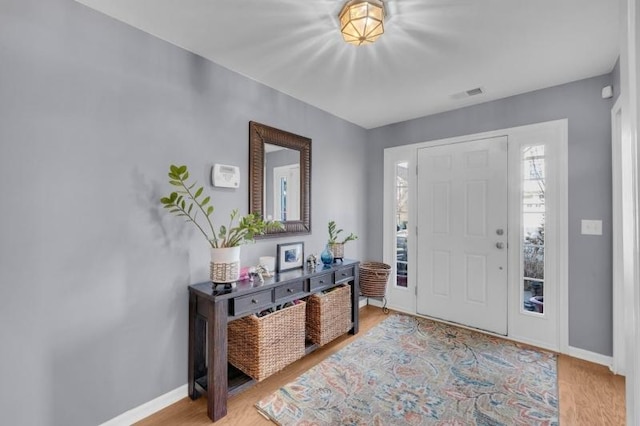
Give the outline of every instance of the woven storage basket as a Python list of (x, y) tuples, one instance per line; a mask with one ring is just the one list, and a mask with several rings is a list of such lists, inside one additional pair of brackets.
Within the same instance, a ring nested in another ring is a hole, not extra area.
[(351, 285), (341, 286), (330, 292), (323, 294), (314, 294), (307, 299), (306, 314), (307, 312), (306, 324), (307, 338), (314, 343), (322, 346), (349, 331), (352, 327), (351, 320)]
[(261, 381), (282, 369), (289, 364), (305, 356), (305, 302), (298, 304), (259, 318), (253, 315), (229, 322), (228, 327), (228, 358), (229, 362), (243, 372), (256, 380)]
[(386, 286), (391, 267), (385, 263), (377, 262), (364, 262), (360, 264), (359, 282), (361, 294), (366, 297), (385, 297)]

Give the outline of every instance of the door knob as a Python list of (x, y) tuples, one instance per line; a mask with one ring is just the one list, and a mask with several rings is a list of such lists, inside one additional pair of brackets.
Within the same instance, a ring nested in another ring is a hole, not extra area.
[(504, 243), (500, 242), (498, 242), (497, 241), (496, 246), (499, 249), (503, 249), (504, 247)]
[(504, 230), (500, 228), (496, 230), (496, 234), (498, 235), (502, 235), (504, 234)]

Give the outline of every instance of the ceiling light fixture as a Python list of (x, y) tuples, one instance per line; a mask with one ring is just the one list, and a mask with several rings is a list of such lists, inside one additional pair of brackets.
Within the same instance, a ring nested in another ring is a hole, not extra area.
[(381, 0), (349, 0), (343, 7), (339, 15), (340, 25), (343, 37), (346, 42), (358, 46), (375, 42), (384, 32), (384, 6)]

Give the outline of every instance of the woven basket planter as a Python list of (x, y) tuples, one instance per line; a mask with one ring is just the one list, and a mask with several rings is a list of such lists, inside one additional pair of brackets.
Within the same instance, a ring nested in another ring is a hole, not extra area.
[(334, 256), (334, 260), (336, 258), (343, 259), (344, 257), (344, 243), (331, 243), (330, 245), (329, 243), (329, 248)]
[(307, 338), (314, 343), (322, 346), (347, 332), (352, 328), (351, 319), (351, 285), (341, 286), (330, 292), (323, 294), (314, 294), (307, 299), (307, 305), (306, 309), (307, 317), (306, 322)]
[(359, 273), (360, 280), (359, 281), (361, 294), (366, 297), (385, 297), (387, 281), (391, 270), (390, 266), (384, 263), (378, 262), (364, 262), (360, 264)]
[(210, 277), (213, 283), (232, 283), (238, 281), (240, 269), (240, 246), (224, 248), (211, 248)]
[(232, 283), (238, 281), (239, 277), (240, 267), (240, 262), (224, 263), (218, 263), (210, 262), (210, 277), (212, 282), (218, 284), (227, 283)]
[(231, 364), (255, 380), (260, 381), (281, 370), (289, 364), (305, 356), (305, 302), (298, 304), (259, 318), (253, 315), (229, 322), (228, 327), (228, 359)]

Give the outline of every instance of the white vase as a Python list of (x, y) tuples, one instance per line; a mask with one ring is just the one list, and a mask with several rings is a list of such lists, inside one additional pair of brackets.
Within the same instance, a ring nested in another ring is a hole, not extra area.
[(238, 281), (240, 272), (240, 246), (235, 247), (221, 248), (211, 248), (211, 255), (210, 276), (213, 283), (232, 283)]

